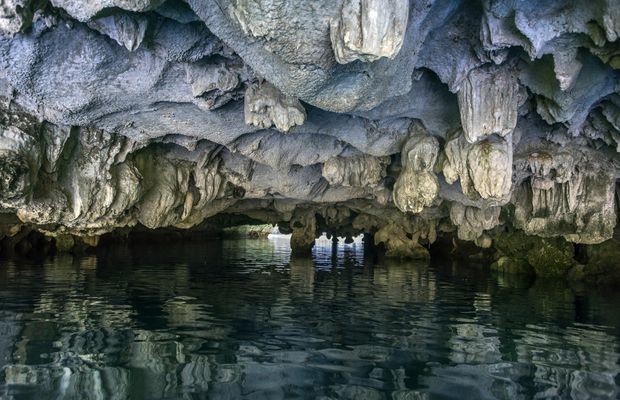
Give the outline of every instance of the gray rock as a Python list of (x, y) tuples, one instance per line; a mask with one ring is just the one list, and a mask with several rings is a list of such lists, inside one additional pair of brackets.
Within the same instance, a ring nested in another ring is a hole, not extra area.
[(427, 256), (427, 247), (442, 233), (502, 250), (501, 232), (513, 231), (545, 238), (528, 241), (548, 246), (520, 259), (562, 256), (556, 272), (561, 275), (573, 267), (570, 242), (592, 244), (611, 239), (616, 223), (617, 179), (620, 173), (620, 5), (617, 0), (484, 1), (479, 3), (447, 0), (335, 0), (167, 0), (34, 1), (10, 0), (0, 6), (0, 211), (58, 239), (58, 243), (96, 244), (98, 235), (131, 226), (194, 228), (211, 216), (222, 213), (278, 224), (293, 235), (294, 247), (306, 253), (319, 233), (351, 235), (366, 231), (396, 257)]
[(298, 132), (286, 134), (271, 130), (264, 130), (247, 134), (242, 136), (227, 146), (232, 151), (243, 155), (259, 163), (267, 165), (275, 169), (284, 169), (294, 165), (307, 166), (319, 163), (324, 163), (333, 158), (340, 160), (347, 160), (346, 155), (362, 154), (353, 149), (343, 141), (337, 139), (332, 136), (323, 134)]
[(405, 38), (400, 52), (392, 61), (384, 58), (372, 63), (352, 63), (340, 66), (334, 58), (329, 35), (329, 23), (341, 12), (340, 2), (322, 0), (318, 2), (271, 0), (247, 1), (198, 1), (190, 0), (189, 4), (200, 18), (205, 21), (210, 30), (232, 47), (258, 74), (273, 84), (284, 93), (326, 110), (340, 112), (369, 110), (392, 96), (407, 94), (411, 84), (402, 78), (411, 76), (417, 59), (416, 55), (430, 31), (443, 23), (444, 18), (458, 6), (458, 2), (430, 0), (411, 4)]
[(18, 128), (14, 126), (1, 127), (0, 138), (0, 156), (2, 159), (2, 166), (0, 170), (0, 197), (8, 202), (4, 204), (9, 204), (16, 202), (26, 201), (31, 194), (32, 190), (36, 183), (37, 177), (36, 172), (40, 165), (41, 161), (41, 155), (36, 145), (36, 139), (32, 136), (22, 131)]
[(91, 0), (85, 1), (63, 0), (51, 0), (51, 3), (56, 7), (62, 8), (72, 16), (78, 20), (83, 22), (88, 20), (99, 14), (102, 10), (113, 8), (118, 8), (130, 11), (141, 12), (151, 10), (162, 4), (165, 0)]
[(148, 19), (139, 15), (121, 14), (114, 15), (95, 19), (88, 23), (89, 27), (109, 37), (130, 51), (134, 51), (139, 47), (143, 40), (145, 35), (148, 23)]
[(524, 163), (530, 175), (529, 179), (517, 187), (514, 195), (515, 211), (515, 225), (528, 234), (546, 237), (563, 236), (570, 241), (580, 243), (600, 243), (612, 237), (616, 219), (614, 201), (616, 181), (616, 174), (610, 162), (602, 155), (586, 149), (571, 147), (560, 148), (548, 144), (529, 148), (527, 159)]
[(591, 55), (584, 54), (581, 62), (582, 66), (575, 80), (575, 84), (567, 90), (563, 90), (557, 80), (552, 78), (555, 74), (550, 58), (538, 60), (524, 68), (519, 78), (521, 82), (531, 90), (536, 96), (537, 111), (547, 123), (551, 124), (559, 122), (567, 124), (572, 132), (578, 131), (582, 126), (593, 105), (602, 98), (618, 90), (619, 84), (617, 74), (610, 67), (603, 64), (596, 58)]
[(491, 269), (500, 273), (511, 274), (533, 274), (533, 268), (527, 262), (524, 258), (520, 258), (504, 256), (500, 258), (490, 266)]
[(430, 258), (428, 250), (417, 242), (416, 238), (409, 238), (404, 230), (398, 224), (388, 224), (380, 229), (375, 235), (375, 244), (383, 244), (386, 249), (386, 256), (391, 258), (410, 259), (426, 259)]

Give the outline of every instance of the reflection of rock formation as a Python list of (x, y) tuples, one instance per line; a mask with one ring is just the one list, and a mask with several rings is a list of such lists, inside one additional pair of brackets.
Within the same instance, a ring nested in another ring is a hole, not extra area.
[(290, 260), (290, 273), (291, 285), (293, 286), (302, 293), (310, 294), (312, 293), (315, 280), (315, 266), (313, 260), (305, 257), (292, 257)]
[[(9, 265), (0, 269), (2, 331), (9, 334), (0, 338), (0, 356), (6, 347), (9, 360), (0, 359), (0, 396), (21, 395), (70, 399), (99, 398), (178, 398), (189, 397), (240, 398), (245, 396), (284, 397), (296, 393), (318, 395), (450, 397), (455, 391), (480, 398), (522, 398), (562, 396), (568, 394), (617, 398), (617, 336), (612, 326), (619, 322), (610, 302), (597, 290), (587, 296), (576, 295), (565, 282), (537, 280), (534, 286), (496, 286), (470, 269), (440, 270), (416, 263), (387, 261), (377, 266), (357, 258), (351, 265), (319, 270), (311, 259), (291, 259), (288, 279), (286, 252), (282, 258), (271, 258), (272, 244), (266, 241), (251, 248), (232, 241), (222, 243), (226, 250), (220, 258), (202, 244), (184, 248), (182, 262), (166, 248), (146, 254), (139, 249), (83, 258), (59, 257), (44, 265)], [(14, 288), (26, 286), (27, 294)]]
[(491, 311), (491, 299), (489, 295), (483, 294), (478, 294), (473, 302), (473, 306), (475, 310), (475, 317), (471, 318), (465, 318), (454, 326), (454, 336), (451, 337), (450, 342), (451, 353), (450, 357), (452, 362), (456, 364), (491, 364), (500, 362), (502, 360), (501, 347), (501, 342), (497, 331), (491, 327), (485, 325), (482, 321), (488, 316)]
[(13, 362), (13, 353), (15, 344), (18, 340), (19, 335), (22, 328), (21, 315), (10, 311), (0, 310), (0, 367)]
[[(46, 368), (22, 365), (13, 365), (5, 368), (5, 378), (7, 383), (12, 385), (37, 386), (42, 393), (58, 396), (58, 398), (71, 399), (93, 398), (98, 399), (124, 399), (130, 395), (131, 390), (129, 377), (130, 373), (127, 369), (110, 367), (93, 368), (87, 365), (72, 368), (59, 366), (52, 368)], [(72, 361), (68, 360), (58, 360), (58, 363)]]
[(438, 294), (437, 289), (437, 283), (432, 272), (424, 261), (398, 261), (389, 259), (382, 265), (376, 267), (373, 271), (373, 285), (386, 291), (386, 300), (396, 305), (402, 304), (405, 302), (432, 302), (436, 300)]
[[(540, 387), (539, 391), (540, 397), (551, 397), (558, 396), (563, 393), (570, 393), (575, 397), (591, 398), (593, 385), (597, 387), (597, 395), (603, 398), (612, 398), (617, 396), (620, 392), (615, 381), (615, 374), (609, 372), (617, 362), (617, 353), (611, 353), (603, 350), (612, 338), (604, 332), (586, 329), (580, 326), (571, 326), (562, 335), (540, 335), (534, 332), (526, 331), (516, 344), (517, 362), (534, 364), (533, 379)], [(566, 364), (582, 366), (580, 370), (566, 368)], [(582, 368), (586, 365), (597, 365), (592, 368)]]

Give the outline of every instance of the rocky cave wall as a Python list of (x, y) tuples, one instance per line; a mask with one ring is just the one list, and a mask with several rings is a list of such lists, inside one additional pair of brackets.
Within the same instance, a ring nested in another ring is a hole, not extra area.
[(0, 7), (0, 207), (11, 222), (3, 224), (3, 235), (14, 235), (22, 225), (55, 237), (70, 235), (95, 243), (103, 233), (134, 226), (198, 229), (206, 218), (223, 213), (278, 224), (283, 232), (293, 232), (293, 250), (307, 250), (322, 231), (347, 236), (367, 231), (393, 255), (415, 256), (444, 232), (489, 248), (503, 231), (580, 244), (598, 244), (612, 238), (617, 220), (616, 193), (620, 159), (620, 0), (535, 1), (361, 0), (5, 0)]

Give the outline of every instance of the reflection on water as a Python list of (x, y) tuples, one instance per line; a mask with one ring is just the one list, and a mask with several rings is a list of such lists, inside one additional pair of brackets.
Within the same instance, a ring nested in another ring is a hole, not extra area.
[(573, 289), (560, 282), (532, 282), (494, 276), (453, 265), (428, 267), (413, 263), (396, 262), (376, 264), (365, 258), (360, 242), (332, 249), (329, 241), (315, 250), (313, 259), (290, 259), (287, 239), (276, 237), (269, 240), (239, 240), (196, 244), (124, 248), (90, 257), (59, 256), (46, 263), (29, 265), (5, 260), (0, 265), (0, 399), (154, 399), (323, 398), (355, 399), (616, 398), (620, 395), (619, 351), (620, 325), (618, 294)]

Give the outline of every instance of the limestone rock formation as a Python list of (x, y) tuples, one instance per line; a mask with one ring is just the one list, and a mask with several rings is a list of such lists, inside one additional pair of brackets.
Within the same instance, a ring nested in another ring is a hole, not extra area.
[(463, 194), (472, 199), (480, 198), (494, 200), (506, 203), (512, 186), (512, 136), (502, 138), (495, 135), (484, 140), (473, 144), (468, 142), (462, 134), (446, 142), (445, 151), (445, 159), (443, 167), (443, 174), (447, 182), (451, 184), (459, 180)]
[(32, 0), (4, 0), (0, 6), (0, 31), (9, 34), (14, 34), (27, 28), (31, 23), (35, 12), (43, 3), (42, 1)]
[(328, 181), (330, 185), (339, 186), (344, 186), (375, 187), (386, 174), (386, 167), (390, 162), (389, 157), (376, 157), (364, 155), (365, 156), (341, 157), (333, 157), (324, 162), (322, 169), (322, 175)]
[(294, 255), (301, 255), (308, 254), (312, 248), (316, 237), (317, 237), (316, 227), (316, 218), (314, 213), (312, 210), (300, 209), (293, 217), (291, 225), (292, 230), (291, 241), (291, 249)]
[(465, 206), (460, 203), (454, 202), (450, 208), (450, 218), (452, 222), (458, 229), (458, 238), (462, 240), (474, 241), (482, 236), (485, 231), (492, 229), (500, 224), (499, 218), (501, 209), (500, 207), (490, 207), (478, 208), (469, 206)]
[(417, 135), (409, 139), (404, 146), (401, 155), (402, 171), (397, 180), (394, 186), (394, 202), (399, 209), (405, 212), (419, 213), (426, 207), (430, 207), (438, 194), (439, 190), (438, 180), (433, 170), (439, 153), (439, 143), (433, 136)]
[[(63, 128), (30, 120), (24, 123), (34, 133), (28, 134), (13, 125), (0, 131), (0, 156), (3, 160), (1, 175), (0, 201), (4, 209), (12, 210), (22, 222), (37, 225), (50, 234), (63, 233), (90, 236), (108, 232), (114, 229), (139, 223), (151, 228), (174, 225), (191, 226), (201, 221), (209, 212), (207, 207), (221, 192), (223, 182), (219, 172), (220, 158), (210, 158), (211, 152), (204, 147), (194, 154), (170, 151), (153, 145), (147, 147), (131, 139), (90, 128)], [(200, 219), (190, 222), (196, 215), (201, 215)]]
[(264, 129), (274, 126), (279, 130), (286, 133), (292, 127), (296, 125), (302, 125), (307, 117), (304, 108), (298, 100), (289, 96), (284, 95), (274, 86), (267, 82), (263, 82), (254, 84), (247, 89), (245, 95), (245, 103), (244, 108), (246, 124), (254, 125)]
[(574, 248), (570, 243), (560, 238), (543, 238), (535, 236), (527, 236), (521, 231), (500, 232), (495, 236), (494, 245), (500, 257), (492, 268), (507, 273), (535, 273), (540, 276), (548, 278), (556, 278), (568, 275), (572, 267), (575, 267), (577, 263), (574, 259)]
[[(412, 257), (424, 252), (438, 237), (453, 235), (482, 247), (501, 248), (501, 232), (518, 232), (546, 240), (545, 254), (568, 256), (572, 244), (597, 245), (613, 238), (617, 223), (617, 180), (620, 169), (620, 6), (617, 1), (468, 1), (289, 0), (7, 0), (0, 7), (0, 210), (7, 222), (0, 232), (14, 238), (35, 230), (59, 238), (58, 243), (96, 243), (98, 236), (123, 227), (197, 229), (210, 217), (277, 224), (293, 236), (292, 246), (306, 252), (321, 232), (348, 237), (365, 232), (393, 255)], [(576, 267), (567, 262), (557, 267), (565, 275)]]
[(147, 18), (139, 15), (135, 16), (128, 14), (119, 14), (96, 19), (88, 23), (89, 27), (109, 37), (114, 40), (119, 44), (125, 47), (130, 51), (136, 50), (140, 45), (144, 39), (148, 23)]
[(330, 39), (337, 63), (345, 64), (357, 60), (365, 62), (372, 62), (382, 57), (393, 58), (401, 50), (406, 30), (409, 11), (409, 0), (344, 0), (339, 16), (330, 22)]
[[(179, 158), (156, 151), (142, 151), (136, 154), (135, 163), (143, 178), (144, 194), (137, 208), (137, 220), (148, 228), (175, 225), (190, 227), (201, 221), (210, 213), (208, 206), (221, 193), (223, 180), (218, 171), (219, 159), (210, 160), (210, 151), (200, 154), (196, 160)], [(195, 214), (199, 214), (200, 218), (194, 222)]]
[(613, 236), (613, 231), (617, 217), (615, 204), (616, 188), (616, 174), (612, 163), (603, 155), (579, 148), (559, 148), (547, 145), (529, 153), (526, 167), (531, 177), (520, 185), (515, 193), (515, 225), (531, 235), (548, 236), (563, 236), (568, 240), (580, 243), (599, 243)]
[[(234, 62), (237, 60), (209, 60), (185, 64), (186, 81), (191, 87), (191, 91), (193, 98), (193, 103), (202, 109), (211, 110), (216, 109), (232, 101), (243, 98), (245, 87), (243, 83), (245, 79), (248, 79), (248, 72), (245, 67)], [(257, 115), (260, 111), (248, 111), (246, 109), (246, 123), (260, 124), (263, 120), (257, 122)], [(268, 107), (265, 103), (257, 104), (261, 101), (254, 97), (254, 108), (258, 110), (262, 107)], [(245, 94), (247, 97), (250, 89)], [(252, 118), (249, 123), (247, 118)]]
[(87, 21), (101, 12), (106, 9), (117, 8), (130, 11), (141, 12), (151, 10), (162, 4), (166, 0), (90, 0), (84, 1), (62, 0), (51, 0), (52, 5), (63, 9), (73, 17), (82, 22)]
[(508, 67), (492, 66), (485, 68), (480, 68), (472, 70), (462, 84), (458, 92), (459, 107), (465, 139), (470, 143), (475, 143), (491, 135), (496, 134), (503, 137), (511, 133), (517, 122), (517, 111), (519, 104), (519, 87), (516, 74)]
[(405, 259), (424, 259), (429, 258), (429, 254), (428, 250), (419, 244), (417, 240), (408, 238), (404, 231), (397, 225), (392, 224), (382, 227), (375, 235), (375, 243), (380, 244), (384, 244), (386, 249), (386, 254), (388, 257)]
[(528, 263), (525, 259), (519, 258), (512, 258), (505, 256), (501, 257), (490, 266), (491, 270), (496, 271), (500, 273), (513, 274), (519, 274), (528, 275), (533, 273), (533, 269)]

